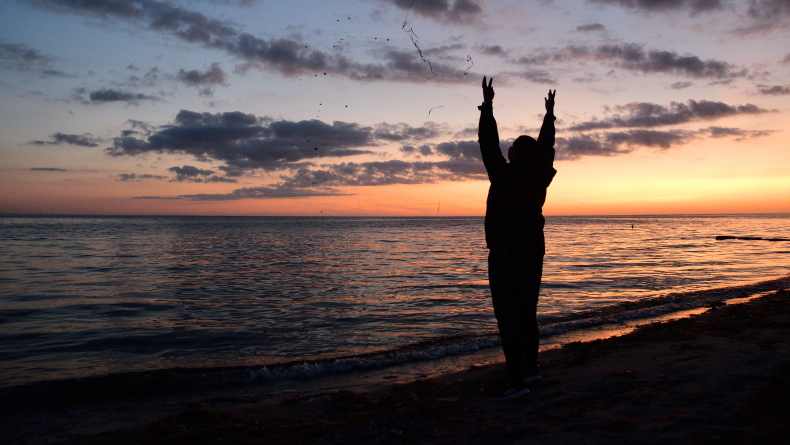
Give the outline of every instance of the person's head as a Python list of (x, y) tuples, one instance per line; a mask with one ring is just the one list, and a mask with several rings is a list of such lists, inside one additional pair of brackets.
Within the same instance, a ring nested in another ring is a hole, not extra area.
[(517, 138), (513, 143), (513, 144), (508, 150), (508, 158), (512, 164), (522, 164), (529, 161), (536, 154), (538, 145), (536, 140), (530, 136), (522, 135)]

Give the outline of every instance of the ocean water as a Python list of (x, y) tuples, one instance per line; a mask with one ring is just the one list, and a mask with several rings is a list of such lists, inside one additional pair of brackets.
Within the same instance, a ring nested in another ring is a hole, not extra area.
[[(0, 388), (45, 381), (112, 375), (142, 375), (180, 368), (180, 374), (239, 381), (301, 377), (438, 358), (498, 345), (488, 287), (482, 218), (96, 217), (19, 217), (0, 217)], [(716, 235), (790, 238), (790, 214), (610, 217), (547, 217), (544, 277), (538, 310), (543, 336), (698, 307), (718, 300), (790, 287), (790, 241), (715, 240)]]

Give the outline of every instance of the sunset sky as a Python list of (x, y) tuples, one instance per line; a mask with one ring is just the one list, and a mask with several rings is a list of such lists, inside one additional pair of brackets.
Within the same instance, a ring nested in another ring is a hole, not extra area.
[(482, 76), (494, 76), (494, 108), (504, 149), (520, 134), (538, 135), (547, 90), (557, 88), (557, 174), (547, 194), (546, 215), (790, 212), (790, 0), (288, 0), (6, 0), (0, 8), (0, 213), (250, 215), (483, 215), (488, 184), (476, 140)]

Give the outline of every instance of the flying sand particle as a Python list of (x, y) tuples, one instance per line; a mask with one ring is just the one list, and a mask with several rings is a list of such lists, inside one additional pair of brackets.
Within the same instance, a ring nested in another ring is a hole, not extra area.
[(410, 4), (405, 17), (402, 25), (402, 29), (410, 38), (413, 44), (417, 50), (420, 57), (423, 62), (428, 64), (429, 68), (431, 72), (432, 76), (426, 79), (424, 82), (435, 76), (430, 61), (425, 58), (423, 52), (424, 48), (419, 43), (419, 38), (416, 34), (413, 29), (408, 22), (408, 17), (410, 10), (412, 6), (416, 0), (412, 0)]
[(468, 75), (471, 69), (474, 65), (474, 63), (470, 55), (468, 55), (466, 61), (467, 63), (471, 63), (471, 65), (465, 70), (464, 75)]

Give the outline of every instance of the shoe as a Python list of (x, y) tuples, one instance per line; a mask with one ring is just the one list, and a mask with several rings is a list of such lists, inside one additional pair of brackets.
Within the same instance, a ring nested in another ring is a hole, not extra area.
[(539, 375), (535, 374), (535, 375), (524, 376), (523, 383), (527, 384), (540, 382), (543, 378)]
[(516, 386), (508, 385), (505, 389), (497, 393), (491, 397), (491, 400), (500, 401), (505, 401), (514, 400), (522, 397), (526, 395), (530, 392), (525, 386), (521, 385)]

